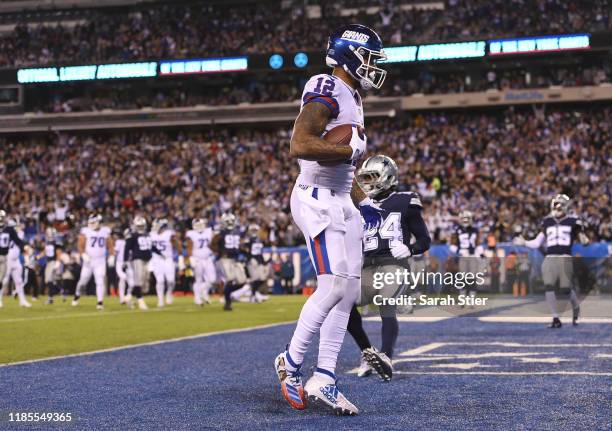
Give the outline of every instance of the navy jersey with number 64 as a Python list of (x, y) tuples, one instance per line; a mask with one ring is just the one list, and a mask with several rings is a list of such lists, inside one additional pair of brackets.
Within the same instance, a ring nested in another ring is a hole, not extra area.
[[(385, 257), (392, 256), (390, 248), (398, 245), (405, 244), (410, 248), (412, 255), (420, 255), (429, 249), (431, 239), (426, 225), (422, 217), (422, 206), (418, 193), (408, 192), (394, 192), (382, 199), (374, 201), (383, 209), (383, 217), (380, 226), (376, 229), (367, 230), (364, 235), (363, 242), (363, 249), (365, 257)], [(410, 243), (411, 235), (415, 237), (415, 243)]]
[(253, 236), (248, 239), (246, 246), (247, 251), (248, 259), (255, 259), (257, 262), (262, 263), (264, 262), (263, 257), (263, 252), (264, 244), (259, 237)]

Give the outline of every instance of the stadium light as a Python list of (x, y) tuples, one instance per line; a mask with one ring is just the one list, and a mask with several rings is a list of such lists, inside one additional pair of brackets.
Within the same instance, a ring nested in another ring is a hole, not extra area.
[(296, 67), (301, 68), (305, 67), (308, 63), (309, 59), (308, 60), (308, 55), (302, 52), (298, 52), (294, 57), (294, 64)]
[(271, 68), (276, 70), (281, 68), (282, 67), (284, 63), (284, 59), (281, 55), (277, 54), (270, 56), (268, 64)]

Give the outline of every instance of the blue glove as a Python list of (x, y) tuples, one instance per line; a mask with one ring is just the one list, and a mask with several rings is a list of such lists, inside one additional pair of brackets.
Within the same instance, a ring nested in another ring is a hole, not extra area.
[(366, 198), (359, 203), (359, 209), (363, 218), (365, 222), (365, 228), (366, 230), (378, 228), (382, 220), (382, 209), (377, 205), (369, 198)]

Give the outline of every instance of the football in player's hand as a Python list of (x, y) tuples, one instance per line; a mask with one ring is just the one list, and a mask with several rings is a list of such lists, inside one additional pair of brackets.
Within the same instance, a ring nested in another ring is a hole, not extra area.
[[(344, 124), (335, 127), (327, 132), (323, 137), (323, 139), (333, 145), (338, 146), (349, 146), (352, 137), (353, 129), (352, 131), (353, 126), (350, 124)], [(339, 164), (343, 163), (347, 160), (333, 160), (329, 161), (319, 161), (318, 163), (323, 166), (335, 166)]]

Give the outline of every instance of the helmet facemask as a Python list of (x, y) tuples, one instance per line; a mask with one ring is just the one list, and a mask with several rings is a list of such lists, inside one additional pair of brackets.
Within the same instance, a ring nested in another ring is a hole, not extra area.
[(194, 219), (192, 223), (193, 229), (197, 232), (203, 232), (205, 229), (205, 222), (203, 219), (199, 218), (198, 219)]
[(100, 227), (101, 217), (100, 215), (93, 215), (89, 217), (88, 222), (88, 227), (93, 230), (97, 231)]
[(383, 50), (379, 51), (374, 51), (364, 47), (357, 47), (349, 46), (355, 56), (360, 60), (361, 64), (355, 71), (356, 77), (344, 64), (344, 69), (359, 82), (362, 89), (366, 90), (370, 90), (371, 88), (380, 89), (387, 75), (387, 71), (376, 66), (377, 62), (381, 60), (386, 60), (387, 58)]
[(571, 201), (569, 197), (564, 194), (559, 194), (552, 199), (551, 204), (551, 214), (556, 218), (560, 218), (564, 216), (568, 213)]
[(367, 159), (359, 170), (356, 175), (357, 180), (362, 189), (370, 198), (374, 198), (384, 192), (389, 190), (398, 185), (398, 169), (396, 164), (390, 157), (382, 155), (376, 155)]
[(134, 223), (134, 229), (137, 233), (144, 234), (146, 231), (147, 223), (146, 225), (146, 220), (142, 217), (139, 216), (135, 218)]
[(466, 228), (472, 225), (473, 221), (473, 216), (471, 212), (467, 211), (463, 211), (459, 214), (460, 224), (461, 226)]

